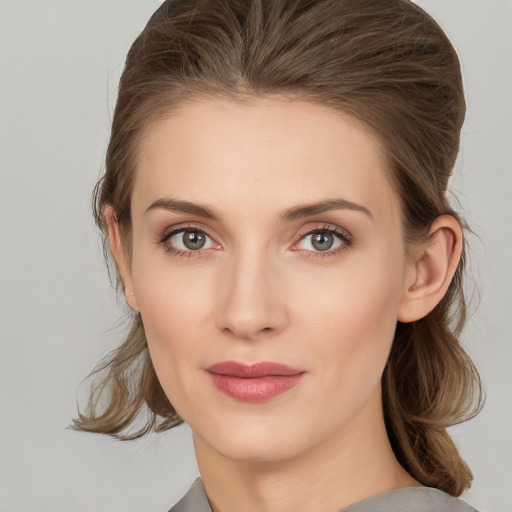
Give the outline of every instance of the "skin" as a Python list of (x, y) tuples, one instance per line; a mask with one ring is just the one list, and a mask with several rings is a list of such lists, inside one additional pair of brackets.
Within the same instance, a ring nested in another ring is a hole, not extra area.
[[(177, 112), (148, 127), (139, 155), (132, 199), (132, 254), (124, 254), (113, 209), (106, 209), (112, 251), (123, 280), (128, 304), (142, 315), (152, 361), (163, 388), (173, 405), (192, 429), (199, 467), (213, 511), (333, 511), (383, 491), (419, 484), (398, 464), (389, 444), (383, 420), (380, 380), (391, 346), (397, 320), (410, 322), (427, 314), (444, 296), (461, 254), (462, 236), (458, 222), (446, 215), (434, 221), (429, 242), (408, 247), (404, 244), (399, 200), (388, 179), (379, 142), (365, 125), (326, 107), (272, 96), (241, 103), (204, 98), (185, 103)], [(275, 361), (307, 372), (297, 386), (263, 403), (247, 403), (225, 395), (214, 386), (204, 368), (227, 359), (242, 362)], [(278, 221), (289, 209), (340, 198), (351, 203), (332, 209)], [(187, 249), (179, 233), (161, 243), (164, 234), (184, 227), (207, 233), (206, 245), (198, 251)], [(308, 231), (336, 228), (348, 239), (334, 237), (333, 250), (317, 251)], [(169, 199), (205, 205), (219, 216), (207, 219), (196, 211), (178, 212), (162, 206)]]

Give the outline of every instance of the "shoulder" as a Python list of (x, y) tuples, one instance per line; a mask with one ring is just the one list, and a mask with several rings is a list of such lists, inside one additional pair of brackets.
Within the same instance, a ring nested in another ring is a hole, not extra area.
[(374, 496), (352, 505), (341, 510), (340, 512), (479, 512), (462, 500), (451, 496), (437, 489), (426, 487), (408, 487), (398, 489)]
[[(344, 508), (339, 512), (479, 512), (462, 500), (451, 496), (437, 489), (425, 487), (408, 487), (387, 492), (369, 498)], [(201, 478), (197, 478), (182, 499), (171, 508), (168, 512), (212, 512)]]
[(201, 478), (197, 478), (187, 492), (168, 512), (212, 512), (206, 494)]

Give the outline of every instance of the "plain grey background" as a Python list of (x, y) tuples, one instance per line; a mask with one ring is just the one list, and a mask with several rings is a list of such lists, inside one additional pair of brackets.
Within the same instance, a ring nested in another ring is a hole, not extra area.
[[(153, 0), (0, 0), (0, 437), (0, 512), (87, 512), (164, 512), (183, 494), (198, 472), (187, 426), (126, 444), (101, 436), (65, 430), (75, 412), (80, 383), (97, 362), (122, 340), (123, 327), (116, 326), (122, 313), (111, 290), (90, 211), (90, 193), (103, 165), (117, 83), (127, 48), (160, 2)], [(463, 340), (480, 369), (488, 394), (486, 407), (478, 418), (451, 431), (476, 476), (473, 487), (464, 497), (482, 511), (512, 512), (512, 323), (512, 204), (512, 2), (508, 0), (423, 0), (418, 2), (437, 19), (451, 38), (461, 58), (469, 109), (462, 136), (462, 148), (452, 186), (468, 221), (480, 238), (470, 238), (472, 265), (482, 302), (468, 324)]]

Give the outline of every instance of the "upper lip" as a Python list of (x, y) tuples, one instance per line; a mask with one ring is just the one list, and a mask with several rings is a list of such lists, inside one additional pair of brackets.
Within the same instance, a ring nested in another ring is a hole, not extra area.
[(235, 361), (225, 361), (223, 362), (216, 363), (206, 368), (206, 371), (217, 374), (222, 375), (248, 379), (253, 378), (258, 378), (272, 376), (289, 376), (304, 373), (304, 370), (297, 369), (280, 363), (264, 361), (251, 364), (247, 364)]

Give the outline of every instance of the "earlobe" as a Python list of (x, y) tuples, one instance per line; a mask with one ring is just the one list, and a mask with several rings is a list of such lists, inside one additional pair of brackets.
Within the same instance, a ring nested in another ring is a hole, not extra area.
[(413, 249), (414, 253), (409, 274), (409, 281), (405, 283), (405, 290), (398, 311), (398, 320), (402, 322), (412, 322), (424, 317), (441, 301), (449, 286), (461, 257), (463, 241), (462, 229), (459, 223), (452, 215), (442, 215), (433, 222), (428, 240)]
[(123, 244), (121, 232), (114, 209), (108, 204), (103, 212), (108, 228), (109, 247), (117, 269), (121, 279), (127, 303), (131, 309), (138, 311), (138, 306), (136, 296), (134, 290), (130, 263), (127, 258)]

